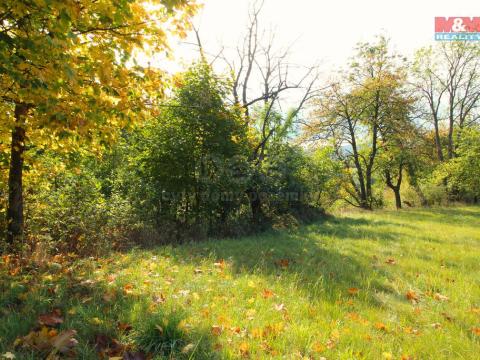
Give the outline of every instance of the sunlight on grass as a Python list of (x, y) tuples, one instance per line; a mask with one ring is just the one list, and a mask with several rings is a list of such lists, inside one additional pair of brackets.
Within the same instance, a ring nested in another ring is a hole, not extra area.
[(59, 307), (65, 320), (60, 329), (75, 329), (78, 333), (77, 355), (83, 359), (98, 358), (94, 347), (97, 335), (107, 336), (132, 349), (154, 354), (159, 358), (276, 358), (379, 359), (383, 358), (402, 359), (475, 359), (480, 351), (480, 263), (480, 207), (462, 207), (445, 209), (345, 213), (291, 233), (276, 232), (243, 239), (215, 241), (114, 254), (110, 258), (79, 260), (70, 265), (61, 264), (61, 268), (44, 270), (24, 269), (20, 274), (8, 275), (8, 266), (2, 265), (1, 290), (2, 320), (0, 324), (0, 352), (17, 352), (17, 358), (36, 358), (35, 353), (12, 347), (15, 339), (26, 335), (35, 327), (38, 315)]

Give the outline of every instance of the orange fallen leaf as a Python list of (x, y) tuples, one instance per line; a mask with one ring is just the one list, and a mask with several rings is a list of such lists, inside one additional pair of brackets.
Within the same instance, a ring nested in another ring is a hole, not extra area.
[(266, 298), (271, 298), (274, 294), (271, 290), (267, 289), (264, 289), (262, 294), (263, 298), (268, 299)]
[(312, 350), (317, 353), (321, 353), (325, 351), (326, 350), (326, 346), (318, 342), (313, 344)]
[(354, 287), (348, 289), (348, 293), (351, 295), (357, 295), (359, 291), (359, 289)]
[(409, 290), (406, 294), (406, 298), (410, 301), (417, 302), (419, 299), (418, 295), (413, 290)]
[(480, 328), (475, 327), (473, 328), (472, 329), (472, 333), (477, 336), (480, 336)]
[(126, 284), (123, 288), (125, 294), (132, 294), (133, 290), (133, 285), (131, 284)]
[(375, 328), (379, 330), (386, 331), (387, 331), (387, 328), (385, 324), (381, 322), (377, 322), (376, 324), (375, 322)]

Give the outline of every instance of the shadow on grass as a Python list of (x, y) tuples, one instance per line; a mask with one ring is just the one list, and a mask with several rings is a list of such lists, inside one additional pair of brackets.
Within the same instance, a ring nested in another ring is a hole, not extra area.
[(375, 261), (370, 257), (347, 254), (341, 251), (342, 241), (348, 240), (361, 241), (377, 241), (385, 246), (400, 239), (400, 234), (391, 230), (392, 225), (397, 225), (387, 221), (371, 220), (363, 218), (337, 218), (329, 217), (321, 222), (303, 227), (294, 232), (271, 232), (242, 239), (234, 239), (191, 244), (174, 248), (172, 254), (176, 261), (188, 261), (198, 266), (205, 257), (228, 260), (234, 274), (240, 276), (247, 274), (260, 274), (275, 280), (286, 278), (294, 279), (298, 288), (312, 301), (320, 299), (335, 302), (349, 295), (349, 288), (365, 288), (367, 278), (371, 292), (362, 292), (361, 300), (375, 306), (381, 305), (375, 296), (376, 292), (391, 292), (391, 289), (382, 284), (380, 278), (386, 275), (385, 270), (375, 268), (371, 263)]

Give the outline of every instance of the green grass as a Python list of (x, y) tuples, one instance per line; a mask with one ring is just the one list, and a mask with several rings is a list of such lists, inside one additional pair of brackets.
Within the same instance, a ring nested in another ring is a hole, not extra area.
[[(38, 359), (37, 353), (14, 349), (12, 344), (18, 336), (24, 336), (34, 327), (39, 314), (60, 308), (66, 318), (61, 328), (78, 330), (77, 357), (83, 359), (96, 359), (97, 355), (93, 347), (95, 335), (105, 334), (134, 349), (143, 349), (159, 358), (196, 359), (261, 358), (396, 359), (478, 359), (480, 352), (480, 335), (474, 330), (480, 328), (480, 208), (474, 206), (442, 209), (344, 213), (293, 232), (274, 232), (244, 239), (214, 241), (114, 254), (107, 258), (80, 260), (53, 271), (27, 269), (14, 276), (7, 275), (2, 265), (0, 303), (3, 312), (0, 322), (0, 354), (11, 350), (21, 359)], [(133, 329), (126, 333), (118, 329), (117, 322), (129, 323)], [(409, 301), (405, 295), (410, 291), (419, 301)]]

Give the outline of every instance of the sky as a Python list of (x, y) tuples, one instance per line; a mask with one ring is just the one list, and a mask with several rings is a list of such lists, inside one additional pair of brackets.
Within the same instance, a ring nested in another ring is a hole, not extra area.
[[(379, 0), (265, 0), (261, 18), (262, 26), (275, 32), (277, 47), (292, 46), (290, 62), (300, 65), (320, 64), (321, 69), (326, 72), (346, 64), (357, 42), (374, 40), (375, 35), (384, 34), (391, 39), (391, 43), (394, 49), (407, 56), (411, 56), (417, 48), (434, 43), (434, 16), (480, 16), (480, 0), (403, 0), (399, 1)], [(248, 10), (253, 2), (249, 0), (199, 0), (205, 5), (194, 20), (195, 26), (199, 28), (203, 46), (208, 53), (216, 54), (223, 45), (227, 51), (235, 48), (245, 30), (248, 17)], [(172, 43), (176, 60), (169, 64), (170, 71), (180, 70), (182, 65), (188, 64), (198, 56), (197, 46), (190, 44), (196, 41), (192, 33), (188, 39)]]

